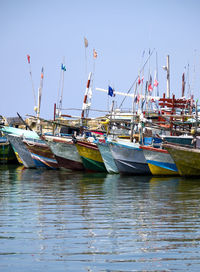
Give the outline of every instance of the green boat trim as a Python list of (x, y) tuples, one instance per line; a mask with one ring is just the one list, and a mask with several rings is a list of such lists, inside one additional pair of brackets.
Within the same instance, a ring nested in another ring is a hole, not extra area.
[(16, 161), (16, 157), (14, 152), (12, 148), (9, 143), (4, 143), (2, 144), (1, 142), (0, 147), (0, 162), (1, 164), (6, 163), (7, 163), (11, 162)]
[(95, 172), (107, 172), (107, 171), (103, 162), (100, 162), (96, 161), (83, 157), (81, 157), (83, 164), (86, 170), (87, 170)]

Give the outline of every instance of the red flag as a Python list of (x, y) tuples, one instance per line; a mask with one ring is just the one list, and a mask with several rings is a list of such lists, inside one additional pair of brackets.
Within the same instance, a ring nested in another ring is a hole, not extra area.
[(155, 78), (154, 82), (154, 86), (157, 87), (158, 86), (158, 82)]
[(148, 90), (149, 92), (153, 90), (151, 83), (148, 85)]
[(138, 85), (140, 85), (141, 81), (139, 76), (138, 79)]
[(29, 64), (30, 62), (30, 55), (27, 55), (27, 58)]
[(95, 60), (97, 57), (97, 51), (96, 53), (95, 49), (93, 49), (93, 56)]

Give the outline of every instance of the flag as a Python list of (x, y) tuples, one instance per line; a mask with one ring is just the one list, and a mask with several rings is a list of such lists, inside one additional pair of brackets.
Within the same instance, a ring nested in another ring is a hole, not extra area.
[(27, 55), (27, 58), (29, 64), (30, 62), (30, 55)]
[(137, 100), (137, 96), (136, 94), (134, 101), (136, 104)]
[(114, 91), (114, 89), (112, 87), (108, 86), (108, 95), (112, 97), (114, 97), (115, 96)]
[(88, 46), (88, 41), (84, 36), (84, 43), (86, 49)]
[(143, 108), (145, 101), (145, 99), (143, 99), (142, 103), (141, 108)]
[(140, 85), (141, 81), (139, 75), (138, 78), (138, 85)]
[(156, 78), (154, 81), (154, 86), (157, 87), (158, 86), (158, 82)]
[(151, 83), (149, 83), (148, 86), (148, 90), (149, 92), (153, 90)]
[(150, 75), (148, 86), (148, 90), (149, 92), (153, 90), (152, 85), (152, 76)]
[(149, 84), (152, 84), (152, 76), (150, 74), (149, 80)]
[(93, 49), (93, 56), (95, 60), (97, 57), (97, 53), (95, 49)]
[(41, 75), (41, 79), (43, 79), (44, 75), (44, 68), (42, 66)]
[(66, 66), (62, 64), (61, 65), (61, 70), (66, 71)]

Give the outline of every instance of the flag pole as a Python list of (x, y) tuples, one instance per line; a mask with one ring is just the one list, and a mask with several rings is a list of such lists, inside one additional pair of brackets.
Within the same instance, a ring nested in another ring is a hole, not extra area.
[[(139, 71), (139, 73), (143, 70), (147, 63), (153, 53), (155, 49), (155, 47), (151, 52), (150, 54), (143, 65)], [(127, 92), (128, 95), (135, 84), (138, 79), (138, 75)], [(125, 96), (121, 103), (119, 107), (120, 108), (121, 108), (126, 98)]]
[(84, 37), (84, 41), (85, 53), (85, 76), (87, 76), (87, 54), (88, 40), (87, 41), (86, 37)]
[[(159, 83), (158, 75), (158, 60), (157, 51), (156, 53), (156, 75), (157, 77), (156, 79)], [(156, 95), (159, 96), (159, 84), (157, 86), (157, 91)]]
[(64, 79), (65, 65), (65, 57), (63, 57), (63, 63), (61, 68), (62, 76), (62, 82), (61, 91), (60, 104), (59, 107), (61, 112), (62, 106), (63, 95), (64, 85)]
[(32, 72), (30, 59), (30, 55), (27, 55), (27, 58), (29, 66), (29, 72), (31, 80), (32, 88), (34, 99), (34, 105), (36, 108), (36, 97), (34, 85), (32, 76)]
[(85, 113), (87, 106), (88, 93), (89, 91), (91, 79), (92, 74), (90, 71), (88, 78), (86, 89), (84, 97), (83, 106), (82, 105), (81, 119), (85, 118)]
[(44, 73), (44, 69), (42, 66), (41, 72), (40, 85), (38, 89), (38, 98), (37, 113), (37, 131), (41, 133), (42, 132), (42, 128), (40, 124), (40, 116), (41, 100), (42, 95), (43, 83)]
[(59, 109), (60, 99), (60, 92), (61, 86), (62, 72), (62, 68), (60, 71), (59, 83), (58, 88), (57, 101), (57, 105)]

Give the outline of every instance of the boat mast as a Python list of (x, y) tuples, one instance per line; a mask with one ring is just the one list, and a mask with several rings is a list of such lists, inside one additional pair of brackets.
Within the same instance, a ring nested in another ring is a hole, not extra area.
[(182, 99), (185, 95), (185, 73), (183, 73), (182, 76)]
[(88, 98), (89, 94), (90, 95), (89, 91), (90, 93), (90, 85), (92, 73), (90, 71), (88, 78), (87, 84), (85, 92), (83, 104), (82, 106), (81, 119), (84, 119), (86, 117), (87, 119), (89, 112), (89, 110), (91, 103), (89, 103)]
[(135, 89), (132, 102), (132, 109), (131, 124), (130, 141), (133, 142), (133, 136), (134, 128), (133, 130), (134, 126), (134, 120), (135, 106), (136, 101), (135, 100), (137, 88), (137, 84), (136, 82)]
[(163, 68), (167, 73), (167, 89), (166, 98), (170, 98), (170, 68), (169, 59), (169, 55), (167, 55), (167, 65), (165, 66), (163, 66)]
[[(62, 105), (63, 98), (64, 82), (64, 73), (66, 70), (65, 62), (65, 58), (63, 56), (63, 62), (61, 64), (60, 81), (59, 79), (58, 97), (59, 101), (58, 102), (58, 110), (57, 114), (60, 116), (61, 115)], [(60, 99), (59, 97), (60, 95)]]
[(41, 132), (42, 126), (41, 128), (40, 121), (40, 116), (41, 100), (42, 92), (43, 84), (44, 72), (44, 68), (42, 67), (41, 71), (40, 86), (38, 89), (38, 102), (36, 110), (37, 110), (37, 131), (40, 132)]

